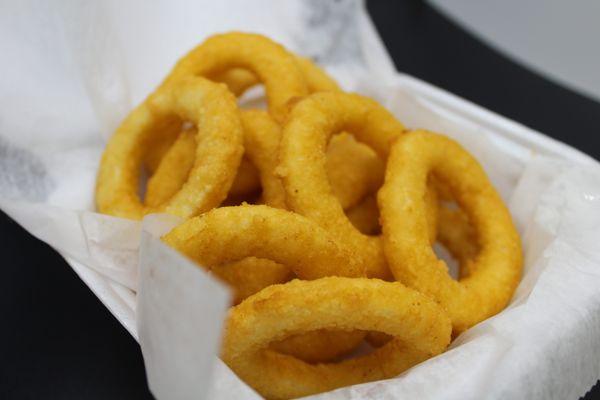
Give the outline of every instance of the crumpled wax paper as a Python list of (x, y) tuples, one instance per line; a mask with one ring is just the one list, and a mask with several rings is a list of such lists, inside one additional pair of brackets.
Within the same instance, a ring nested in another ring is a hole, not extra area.
[(185, 259), (161, 244), (158, 237), (179, 221), (166, 215), (150, 215), (141, 223), (94, 213), (94, 182), (103, 146), (121, 119), (161, 81), (177, 58), (211, 34), (235, 29), (266, 34), (299, 53), (316, 59), (348, 89), (377, 98), (407, 125), (440, 131), (458, 140), (479, 159), (510, 208), (522, 237), (526, 261), (523, 279), (508, 309), (459, 336), (446, 353), (420, 364), (396, 378), (342, 389), (310, 397), (314, 399), (476, 399), (562, 399), (583, 396), (600, 375), (600, 165), (577, 151), (411, 77), (396, 72), (360, 1), (323, 2), (318, 0), (260, 1), (115, 1), (94, 2), (25, 0), (3, 4), (0, 16), (0, 41), (3, 51), (0, 79), (0, 208), (37, 237), (54, 247), (142, 346), (151, 390), (158, 399), (251, 399), (260, 398), (216, 357), (220, 332), (228, 299), (227, 290)]

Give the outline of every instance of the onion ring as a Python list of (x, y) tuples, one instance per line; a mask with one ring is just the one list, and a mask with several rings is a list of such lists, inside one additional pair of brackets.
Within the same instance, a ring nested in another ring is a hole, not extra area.
[[(234, 292), (233, 305), (238, 304), (246, 298), (271, 285), (286, 282), (294, 278), (294, 274), (285, 266), (267, 259), (252, 257), (247, 257), (242, 260), (212, 268), (210, 272), (230, 286)], [(313, 363), (330, 361), (347, 354), (355, 349), (363, 340), (365, 333), (360, 331), (318, 330), (307, 334), (297, 335), (278, 342), (270, 344), (275, 351), (293, 356), (307, 362)]]
[[(395, 278), (435, 299), (448, 311), (455, 333), (459, 333), (502, 310), (509, 301), (520, 279), (522, 267), (522, 257), (520, 240), (509, 212), (478, 162), (456, 142), (444, 136), (424, 131), (415, 131), (397, 139), (391, 150), (384, 184), (378, 195), (382, 223), (384, 248), (391, 270)], [(431, 173), (447, 185), (457, 203), (473, 224), (480, 247), (470, 275), (457, 281), (450, 277), (445, 262), (438, 259), (432, 249), (427, 233), (426, 213), (421, 199), (426, 191), (428, 177)]]
[(355, 258), (368, 267), (368, 276), (386, 278), (390, 277), (383, 252), (380, 238), (365, 235), (355, 228), (346, 216), (340, 203), (333, 194), (327, 175), (325, 151), (331, 136), (338, 132), (345, 131), (352, 133), (357, 140), (370, 146), (383, 160), (387, 159), (390, 140), (403, 134), (404, 128), (388, 111), (371, 99), (354, 94), (331, 92), (322, 92), (308, 96), (294, 107), (284, 128), (280, 149), (280, 166), (277, 171), (282, 180), (286, 193), (286, 202), (290, 209), (315, 221), (332, 233), (334, 237), (343, 239), (352, 250)]
[[(451, 323), (441, 308), (426, 296), (408, 288), (397, 282), (386, 282), (374, 279), (329, 277), (311, 281), (295, 280), (282, 285), (273, 285), (250, 297), (231, 310), (227, 321), (221, 357), (236, 374), (266, 398), (277, 399), (300, 397), (349, 385), (393, 377), (420, 362), (442, 352), (450, 342)], [(313, 331), (319, 329), (364, 330), (377, 330), (391, 335), (395, 338), (384, 346), (367, 355), (335, 363), (312, 365), (291, 357), (266, 349), (269, 343), (294, 335)]]
[[(323, 91), (340, 91), (339, 85), (326, 73), (308, 58), (295, 56), (295, 60), (305, 79), (309, 92), (312, 93)], [(249, 88), (259, 83), (259, 79), (250, 71), (237, 68), (222, 72), (213, 76), (209, 76), (208, 78), (215, 81), (225, 83), (228, 87), (236, 96), (240, 96)]]
[[(174, 128), (167, 128), (162, 131), (160, 139), (156, 140), (154, 144), (147, 146), (147, 152), (145, 156), (144, 163), (145, 168), (151, 176), (155, 174), (159, 166), (163, 161), (167, 154), (181, 135), (185, 135), (188, 129), (182, 129), (181, 124), (177, 124)], [(260, 189), (260, 183), (258, 171), (254, 165), (248, 161), (247, 157), (243, 157), (232, 185), (229, 192), (229, 196), (238, 197), (248, 195)], [(195, 147), (189, 150), (192, 156), (187, 156), (188, 162), (178, 160), (178, 164), (183, 165), (190, 165), (189, 169), (183, 171), (180, 175), (187, 176), (193, 162), (192, 158)], [(181, 154), (181, 149), (172, 151)], [(164, 162), (166, 168), (170, 163)], [(179, 143), (178, 146), (183, 146), (183, 143)], [(181, 167), (172, 166), (176, 169)], [(171, 186), (176, 186), (172, 182)], [(185, 143), (186, 138), (183, 139)]]
[[(182, 131), (173, 143), (165, 150), (154, 169), (152, 174), (148, 181), (144, 201), (147, 206), (158, 207), (170, 198), (185, 182), (194, 163), (196, 143), (195, 139), (196, 133), (195, 128)], [(241, 161), (233, 182), (227, 196), (235, 198), (249, 195), (257, 191), (260, 187), (259, 173), (256, 167), (244, 156)], [(159, 151), (152, 151), (152, 158), (147, 158), (147, 163), (154, 163)], [(164, 140), (154, 148), (161, 147), (168, 143)]]
[[(161, 87), (188, 76), (197, 75), (224, 81), (237, 96), (259, 81), (265, 85), (267, 100), (271, 114), (278, 120), (283, 120), (293, 102), (308, 93), (307, 84), (301, 70), (300, 64), (306, 68), (307, 63), (300, 63), (280, 45), (261, 35), (235, 32), (211, 36), (179, 60)], [(157, 137), (154, 143), (149, 143), (145, 164), (150, 173), (154, 173), (158, 166), (159, 162), (178, 137), (179, 129), (163, 129), (162, 135)], [(311, 71), (310, 76), (319, 76), (318, 72)], [(314, 69), (319, 69), (313, 65)]]
[[(133, 111), (123, 122), (109, 141), (102, 157), (96, 187), (96, 201), (99, 212), (120, 217), (139, 219), (148, 212), (162, 211), (186, 218), (214, 208), (224, 199), (232, 183), (243, 152), (241, 124), (235, 99), (225, 87), (199, 77), (188, 77), (172, 84), (164, 85)], [(171, 124), (178, 119), (191, 122), (200, 127), (194, 165), (186, 182), (170, 200), (158, 209), (146, 207), (141, 202), (137, 193), (145, 146), (161, 133), (162, 128)]]
[[(263, 189), (262, 196), (266, 205), (279, 208), (285, 208), (285, 193), (279, 179), (274, 172), (278, 162), (277, 153), (281, 134), (279, 125), (265, 112), (260, 110), (242, 110), (240, 114), (244, 135), (244, 141), (245, 155), (249, 162), (258, 169), (260, 182)], [(145, 201), (148, 206), (157, 206), (167, 201), (180, 187), (182, 183), (186, 180), (194, 160), (195, 137), (193, 133), (184, 131), (164, 157), (159, 167), (149, 180), (147, 185)], [(242, 176), (239, 169), (236, 177)]]
[(241, 205), (243, 206), (217, 208), (197, 217), (185, 221), (163, 237), (164, 242), (199, 263), (212, 269), (216, 266), (240, 260), (251, 256), (268, 259), (287, 266), (301, 279), (314, 279), (326, 276), (340, 276), (359, 277), (365, 275), (364, 266), (354, 259), (347, 251), (331, 238), (330, 234), (311, 221), (297, 214), (261, 205)]
[(191, 75), (212, 76), (236, 68), (241, 68), (249, 71), (256, 75), (259, 81), (264, 84), (269, 111), (277, 121), (282, 121), (287, 115), (291, 102), (308, 94), (308, 89), (303, 75), (293, 55), (289, 53), (280, 45), (261, 35), (237, 32), (233, 32), (211, 36), (193, 49), (185, 56), (179, 60), (163, 84)]

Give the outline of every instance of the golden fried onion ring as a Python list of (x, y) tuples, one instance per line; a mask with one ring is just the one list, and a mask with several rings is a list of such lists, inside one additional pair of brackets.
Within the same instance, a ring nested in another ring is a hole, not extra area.
[(342, 207), (333, 193), (327, 176), (325, 151), (331, 136), (344, 130), (354, 135), (357, 140), (370, 146), (383, 160), (387, 159), (390, 141), (403, 133), (404, 127), (396, 118), (376, 102), (360, 95), (334, 92), (321, 92), (309, 96), (297, 104), (292, 111), (284, 128), (280, 151), (280, 166), (277, 172), (281, 176), (286, 193), (286, 201), (291, 210), (299, 213), (318, 223), (338, 238), (349, 244), (356, 258), (368, 267), (368, 276), (386, 278), (389, 274), (383, 252), (380, 238), (365, 235), (355, 228), (345, 215)]
[[(232, 183), (243, 152), (243, 135), (235, 98), (224, 86), (199, 77), (188, 77), (168, 85), (164, 85), (133, 111), (123, 122), (109, 141), (102, 157), (96, 187), (96, 199), (98, 210), (103, 213), (126, 218), (139, 219), (148, 212), (162, 211), (186, 218), (214, 208), (224, 199)], [(157, 209), (142, 205), (138, 195), (139, 178), (145, 149), (161, 132), (162, 128), (173, 124), (177, 120), (188, 121), (199, 127), (193, 167), (186, 181), (167, 203)]]
[[(160, 137), (155, 140), (153, 144), (148, 145), (144, 160), (144, 165), (146, 170), (151, 176), (155, 174), (157, 170), (169, 151), (175, 146), (184, 146), (185, 142), (189, 142), (190, 137), (195, 137), (195, 128), (185, 129), (179, 122), (176, 126), (164, 128)], [(260, 183), (258, 171), (254, 165), (248, 161), (247, 157), (243, 157), (228, 195), (232, 197), (240, 197), (257, 192), (260, 188)], [(186, 178), (194, 161), (192, 156), (187, 156), (186, 160), (179, 161), (171, 167), (177, 168), (181, 168), (181, 172), (176, 175)], [(185, 155), (181, 154), (182, 148), (171, 150), (180, 154), (183, 158)], [(195, 141), (191, 149), (187, 151), (193, 155), (195, 147)], [(164, 162), (166, 168), (172, 162)], [(184, 143), (175, 143), (181, 138)], [(177, 186), (174, 181), (170, 186)], [(186, 180), (180, 181), (180, 186)], [(157, 200), (150, 200), (153, 204)], [(189, 137), (180, 138), (182, 135)], [(159, 174), (165, 173), (164, 169)], [(150, 203), (145, 198), (146, 204)]]
[[(260, 182), (263, 189), (262, 197), (265, 204), (276, 208), (285, 208), (285, 194), (279, 178), (274, 173), (278, 163), (277, 154), (281, 134), (279, 125), (265, 111), (257, 110), (242, 110), (240, 114), (244, 135), (245, 156), (252, 165), (258, 169)], [(194, 160), (195, 136), (192, 132), (184, 131), (165, 155), (157, 170), (148, 181), (145, 199), (146, 204), (150, 206), (157, 206), (167, 201), (179, 189), (181, 184), (186, 180)], [(240, 178), (241, 174), (239, 170), (236, 176)], [(239, 164), (241, 169), (244, 164)]]
[[(398, 139), (393, 146), (388, 161), (385, 183), (378, 195), (382, 223), (384, 248), (391, 270), (396, 279), (434, 298), (447, 310), (456, 333), (461, 332), (502, 310), (510, 299), (520, 279), (522, 267), (521, 243), (509, 212), (478, 162), (456, 142), (444, 136), (424, 131), (415, 131)], [(473, 263), (473, 273), (457, 281), (449, 277), (446, 263), (436, 257), (427, 234), (427, 225), (425, 209), (422, 201), (430, 173), (447, 185), (457, 203), (472, 223), (476, 233), (480, 249)]]
[(281, 121), (285, 118), (293, 101), (308, 94), (308, 88), (304, 77), (294, 57), (284, 47), (261, 35), (237, 32), (213, 35), (193, 49), (185, 56), (179, 60), (165, 81), (167, 83), (191, 75), (211, 77), (235, 68), (241, 68), (249, 71), (256, 76), (258, 80), (265, 85), (265, 89), (269, 111), (276, 120)]
[[(295, 280), (282, 285), (273, 285), (248, 298), (229, 312), (221, 356), (230, 368), (241, 378), (265, 397), (272, 399), (296, 398), (349, 385), (394, 377), (414, 365), (442, 352), (450, 342), (451, 326), (450, 321), (441, 308), (426, 296), (408, 288), (397, 282), (385, 282), (377, 279), (329, 277), (311, 281)], [(367, 355), (334, 363), (312, 365), (292, 357), (268, 350), (268, 344), (295, 335), (310, 332), (318, 329), (361, 330), (375, 330), (394, 336), (394, 340)]]
[(364, 266), (336, 242), (330, 234), (308, 219), (291, 212), (260, 205), (241, 205), (243, 206), (217, 208), (197, 217), (185, 221), (162, 238), (166, 243), (202, 265), (210, 269), (248, 257), (264, 258), (287, 266), (301, 279), (314, 279), (326, 276), (337, 276), (360, 277), (365, 275)]
[[(261, 35), (237, 32), (231, 32), (210, 37), (179, 60), (161, 87), (183, 78), (194, 75), (225, 82), (235, 95), (240, 95), (249, 87), (261, 81), (265, 86), (267, 100), (271, 114), (278, 120), (283, 119), (294, 101), (308, 93), (307, 84), (300, 67), (317, 70), (310, 72), (309, 76), (319, 77), (323, 72), (311, 63), (300, 63), (280, 45)], [(153, 174), (166, 153), (179, 136), (181, 125), (163, 127), (161, 135), (151, 142), (147, 143), (147, 150), (144, 162), (149, 172)], [(245, 195), (253, 190), (245, 191), (235, 183), (231, 195)]]
[[(211, 273), (231, 287), (234, 292), (233, 305), (238, 304), (246, 298), (271, 285), (286, 282), (296, 277), (288, 267), (267, 259), (252, 257), (247, 257), (241, 260), (211, 269)], [(363, 340), (365, 333), (361, 331), (355, 331), (349, 332), (337, 330), (327, 330), (323, 329), (300, 335), (293, 336), (271, 344), (271, 348), (281, 353), (288, 354), (307, 362), (313, 363), (330, 361), (345, 355), (354, 350)]]
[[(301, 56), (295, 56), (295, 60), (305, 79), (310, 93), (322, 91), (340, 91), (339, 85), (326, 73), (319, 67), (309, 59)], [(211, 76), (210, 79), (219, 82), (225, 83), (228, 87), (236, 96), (240, 96), (249, 88), (259, 83), (259, 79), (250, 71), (242, 69), (236, 68)]]

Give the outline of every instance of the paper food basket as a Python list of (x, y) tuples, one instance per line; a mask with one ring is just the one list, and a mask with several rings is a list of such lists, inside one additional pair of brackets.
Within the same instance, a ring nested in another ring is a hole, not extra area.
[(50, 2), (28, 0), (5, 5), (0, 17), (0, 39), (5, 55), (0, 76), (0, 208), (35, 236), (53, 246), (130, 333), (141, 343), (151, 390), (158, 399), (260, 399), (217, 358), (218, 343), (229, 292), (179, 255), (162, 245), (157, 237), (178, 222), (167, 215), (151, 215), (142, 224), (94, 213), (94, 182), (104, 143), (127, 112), (157, 85), (178, 57), (211, 34), (232, 30), (264, 33), (299, 53), (314, 58), (348, 89), (377, 98), (408, 127), (431, 129), (458, 139), (481, 162), (509, 206), (523, 240), (525, 263), (524, 277), (508, 309), (470, 329), (455, 340), (448, 351), (413, 368), (394, 379), (354, 386), (310, 397), (316, 399), (476, 399), (564, 399), (581, 397), (600, 377), (600, 164), (581, 152), (412, 77), (396, 72), (360, 1), (321, 2), (316, 0), (212, 2), (208, 1)]

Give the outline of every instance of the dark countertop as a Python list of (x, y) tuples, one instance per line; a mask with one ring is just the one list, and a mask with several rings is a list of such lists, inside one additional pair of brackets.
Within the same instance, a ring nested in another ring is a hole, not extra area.
[[(4, 279), (0, 280), (0, 313), (3, 317), (0, 341), (0, 399), (126, 399), (151, 398), (146, 385), (142, 356), (137, 344), (56, 252), (30, 235), (4, 215), (0, 214), (0, 242), (3, 246)], [(413, 75), (585, 151), (598, 159), (600, 155), (599, 139), (592, 136), (600, 122), (600, 104), (550, 82), (508, 60), (469, 35), (429, 7), (418, 1), (396, 1), (368, 1), (369, 11), (399, 70)], [(592, 399), (600, 394), (600, 390), (597, 385), (585, 398)]]

